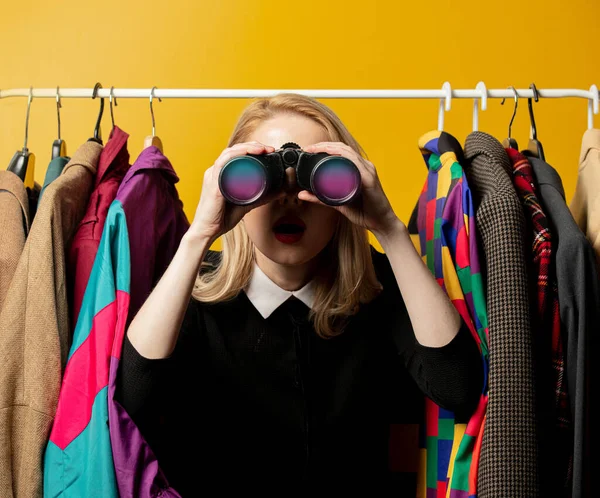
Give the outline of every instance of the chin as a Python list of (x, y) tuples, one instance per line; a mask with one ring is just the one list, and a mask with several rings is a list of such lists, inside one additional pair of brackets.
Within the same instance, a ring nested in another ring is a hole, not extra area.
[(271, 260), (279, 264), (286, 265), (298, 265), (303, 264), (313, 259), (318, 253), (318, 251), (310, 250), (298, 243), (296, 244), (285, 244), (275, 241), (275, 243), (268, 246), (262, 253)]
[(284, 265), (296, 265), (303, 264), (311, 260), (319, 254), (323, 248), (314, 245), (310, 243), (311, 239), (305, 234), (302, 239), (297, 242), (289, 244), (281, 242), (275, 238), (271, 233), (267, 238), (263, 240), (261, 244), (256, 244), (256, 248), (265, 256), (273, 262)]

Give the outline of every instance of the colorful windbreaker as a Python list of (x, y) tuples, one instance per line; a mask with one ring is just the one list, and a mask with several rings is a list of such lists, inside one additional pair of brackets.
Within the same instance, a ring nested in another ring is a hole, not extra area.
[(420, 196), (417, 208), (418, 244), (423, 259), (439, 284), (445, 291), (469, 328), (481, 351), (485, 378), (483, 390), (477, 409), (469, 420), (456, 420), (455, 415), (426, 398), (425, 422), (421, 427), (421, 460), (419, 468), (418, 496), (423, 498), (436, 497), (464, 498), (476, 496), (477, 470), (488, 395), (487, 383), (488, 369), (488, 326), (484, 287), (480, 267), (473, 201), (465, 174), (459, 162), (463, 157), (461, 146), (454, 137), (444, 132), (434, 131), (421, 136), (419, 145), (428, 169), (428, 175)]
[(45, 454), (44, 469), (44, 496), (49, 497), (148, 497), (152, 496), (179, 497), (178, 493), (170, 488), (154, 454), (129, 416), (114, 398), (116, 376), (124, 334), (129, 323), (146, 299), (173, 257), (189, 224), (175, 186), (178, 179), (169, 161), (158, 148), (153, 146), (143, 150), (135, 163), (128, 171), (109, 209), (98, 251), (83, 299), (64, 376), (55, 420)]

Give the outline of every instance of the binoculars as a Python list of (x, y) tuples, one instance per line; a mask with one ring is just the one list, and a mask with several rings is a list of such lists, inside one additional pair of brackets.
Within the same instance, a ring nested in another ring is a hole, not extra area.
[(222, 168), (219, 175), (219, 188), (226, 200), (237, 205), (248, 205), (268, 194), (281, 188), (285, 179), (285, 170), (290, 167), (295, 168), (297, 182), (300, 187), (312, 193), (326, 205), (340, 205), (351, 202), (360, 192), (361, 178), (359, 169), (350, 159), (326, 153), (310, 153), (302, 150), (298, 144), (289, 141), (272, 153), (248, 154), (231, 159)]

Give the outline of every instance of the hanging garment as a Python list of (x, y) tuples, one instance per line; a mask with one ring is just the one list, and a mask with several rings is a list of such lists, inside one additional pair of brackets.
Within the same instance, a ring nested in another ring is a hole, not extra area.
[(591, 364), (591, 340), (598, 332), (600, 325), (600, 279), (596, 270), (595, 254), (592, 245), (577, 225), (566, 203), (564, 190), (560, 177), (553, 167), (545, 162), (533, 157), (527, 157), (533, 167), (539, 187), (540, 199), (544, 207), (556, 238), (555, 259), (560, 315), (565, 343), (566, 357), (566, 374), (574, 435), (572, 482), (572, 498), (592, 497), (591, 483), (592, 485), (590, 450), (593, 444), (589, 432), (594, 420), (598, 420), (598, 416), (593, 416), (590, 401), (590, 392), (597, 392), (597, 386), (593, 376), (593, 368)]
[(144, 149), (126, 174), (108, 213), (98, 251), (85, 293), (61, 390), (57, 414), (45, 455), (44, 491), (47, 496), (79, 497), (92, 496), (100, 489), (103, 497), (179, 497), (178, 493), (170, 489), (152, 451), (128, 415), (119, 404), (113, 401), (116, 376), (125, 329), (146, 299), (168, 265), (189, 225), (175, 186), (178, 180), (169, 160), (154, 146)]
[[(410, 218), (416, 220), (422, 257), (433, 275), (452, 301), (478, 344), (484, 367), (484, 379), (487, 378), (488, 355), (487, 350), (487, 316), (483, 283), (480, 269), (473, 203), (467, 180), (459, 161), (464, 159), (462, 148), (454, 137), (444, 132), (434, 131), (421, 136), (419, 145), (428, 169), (427, 179), (421, 193), (417, 207), (418, 213)], [(422, 451), (421, 461), (425, 468), (420, 468), (419, 487), (419, 496), (457, 496), (461, 495), (476, 496), (478, 451), (487, 403), (487, 383), (483, 381), (483, 389), (477, 410), (469, 420), (440, 407), (430, 399), (426, 398), (426, 421), (422, 428), (424, 433), (421, 439)]]
[(578, 177), (575, 192), (570, 205), (570, 209), (576, 222), (582, 231), (586, 234), (594, 249), (598, 263), (600, 268), (600, 191), (598, 187), (600, 183), (600, 129), (589, 129), (584, 134), (580, 156)]
[(53, 159), (49, 164), (48, 168), (47, 168), (43, 186), (41, 190), (37, 202), (38, 207), (44, 194), (47, 187), (55, 180), (61, 175), (64, 168), (68, 163), (70, 159), (69, 157), (60, 156)]
[(74, 330), (85, 291), (101, 239), (104, 225), (109, 208), (129, 167), (129, 154), (127, 147), (128, 134), (115, 125), (100, 156), (94, 187), (88, 203), (86, 212), (78, 227), (68, 252), (69, 300), (71, 307), (71, 330)]
[(553, 257), (554, 241), (547, 217), (537, 197), (537, 189), (533, 169), (526, 157), (515, 149), (507, 148), (506, 150), (511, 162), (515, 189), (523, 205), (528, 233), (528, 250), (526, 256), (531, 272), (530, 276), (532, 305), (536, 306), (531, 315), (534, 346), (534, 354), (536, 378), (536, 397), (538, 412), (538, 426), (540, 430), (540, 474), (543, 478), (541, 482), (543, 496), (569, 496), (572, 443), (568, 398), (564, 362), (563, 339), (561, 335), (561, 329), (555, 266)]
[(0, 313), (7, 292), (10, 285), (24, 247), (30, 225), (29, 216), (29, 208), (27, 192), (22, 180), (12, 172), (1, 170), (0, 175)]
[(525, 226), (523, 209), (511, 181), (512, 168), (505, 150), (495, 138), (482, 132), (473, 132), (467, 138), (465, 146), (466, 161), (464, 166), (467, 178), (476, 199), (476, 224), (482, 239), (487, 267), (487, 301), (489, 332), (489, 397), (478, 472), (478, 493), (481, 498), (493, 498), (513, 496), (537, 497), (540, 493), (538, 470), (538, 447), (533, 366), (527, 269), (525, 257)]
[(33, 188), (29, 187), (26, 187), (27, 194), (28, 198), (29, 208), (29, 213), (30, 223), (32, 224), (36, 214), (39, 202), (39, 198), (41, 194), (42, 187), (35, 181)]
[(42, 496), (42, 458), (58, 402), (62, 369), (66, 363), (69, 346), (67, 340), (69, 333), (66, 287), (65, 250), (85, 210), (91, 189), (101, 148), (97, 143), (87, 142), (78, 149), (60, 177), (48, 187), (31, 228), (0, 315), (0, 356), (2, 363), (0, 370), (0, 497), (5, 498)]

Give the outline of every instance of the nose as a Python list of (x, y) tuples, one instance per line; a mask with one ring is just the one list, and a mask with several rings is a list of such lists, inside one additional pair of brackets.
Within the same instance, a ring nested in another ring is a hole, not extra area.
[(295, 169), (289, 166), (285, 171), (285, 176), (283, 186), (282, 188), (287, 194), (278, 200), (282, 204), (293, 203), (301, 205), (303, 201), (297, 197), (297, 193), (302, 189), (298, 185), (296, 176)]

